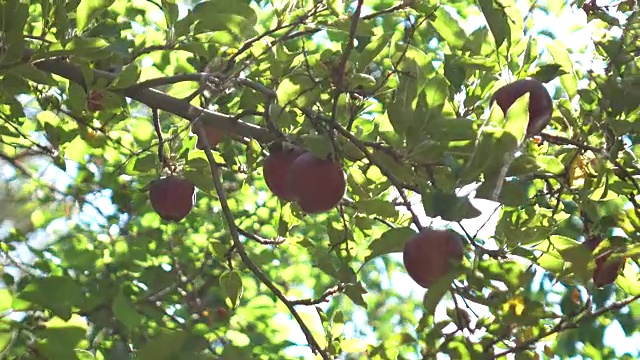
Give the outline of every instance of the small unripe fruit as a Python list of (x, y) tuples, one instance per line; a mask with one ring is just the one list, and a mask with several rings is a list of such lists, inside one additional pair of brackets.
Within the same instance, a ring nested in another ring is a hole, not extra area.
[(422, 287), (427, 288), (445, 276), (453, 269), (454, 265), (462, 262), (463, 256), (463, 245), (459, 235), (453, 231), (447, 230), (436, 230), (428, 228), (413, 236), (406, 242), (403, 252), (403, 262), (409, 276)]
[(292, 196), (304, 212), (311, 213), (318, 213), (327, 211), (338, 205), (345, 193), (346, 189), (345, 175), (340, 165), (328, 159), (322, 159), (317, 157), (311, 153), (307, 152), (299, 156), (291, 165), (288, 180), (288, 185)]
[(303, 149), (297, 148), (285, 150), (274, 150), (265, 158), (263, 168), (263, 176), (268, 187), (279, 199), (286, 201), (292, 201), (294, 198), (288, 183), (288, 179), (290, 172), (291, 166), (298, 157), (305, 152)]
[(166, 221), (173, 221), (178, 222), (185, 218), (191, 211), (195, 203), (195, 186), (190, 181), (173, 176), (170, 176), (153, 181), (150, 186), (149, 196), (152, 207), (161, 218)]
[(494, 93), (491, 99), (491, 103), (496, 102), (506, 116), (508, 110), (513, 104), (518, 99), (529, 92), (529, 121), (527, 126), (526, 137), (532, 137), (538, 134), (547, 126), (550, 121), (553, 109), (553, 105), (551, 97), (542, 83), (535, 79), (530, 78), (521, 79), (503, 86)]

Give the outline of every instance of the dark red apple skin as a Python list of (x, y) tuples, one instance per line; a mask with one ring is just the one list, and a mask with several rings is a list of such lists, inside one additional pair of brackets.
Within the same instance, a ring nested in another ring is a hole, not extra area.
[(292, 193), (288, 182), (291, 166), (296, 159), (306, 151), (299, 148), (292, 148), (294, 149), (272, 151), (264, 160), (263, 169), (263, 175), (268, 188), (279, 198), (284, 201), (293, 201), (294, 197)]
[[(203, 125), (203, 127), (208, 143), (211, 148), (215, 148), (223, 139), (224, 135), (221, 131), (210, 126)], [(191, 130), (199, 137), (196, 144), (197, 149), (203, 150), (206, 146), (206, 144), (200, 137), (198, 129)]]
[(339, 164), (327, 159), (322, 159), (317, 157), (311, 153), (308, 152), (301, 155), (292, 163), (287, 181), (290, 192), (293, 198), (304, 212), (311, 214), (325, 212), (330, 210), (339, 204), (345, 193), (346, 189), (346, 182), (344, 172)]
[(403, 251), (403, 262), (406, 270), (410, 277), (417, 283), (424, 288), (428, 288), (438, 280), (447, 275), (455, 263), (461, 263), (464, 253), (463, 245), (459, 235), (453, 231), (447, 230), (436, 230), (427, 228), (410, 238), (405, 244)]
[(527, 126), (526, 137), (532, 137), (538, 134), (549, 124), (553, 110), (553, 103), (550, 95), (542, 83), (535, 79), (529, 78), (521, 79), (503, 86), (494, 93), (491, 99), (491, 103), (496, 102), (506, 116), (507, 111), (518, 98), (522, 97), (525, 93), (530, 93), (529, 104), (529, 122)]
[[(611, 261), (607, 261), (612, 253), (609, 251), (600, 255), (595, 258), (595, 267), (592, 276), (592, 278), (596, 287), (601, 288), (607, 285), (614, 283), (621, 270), (626, 262), (626, 257)], [(593, 252), (603, 240), (603, 238), (595, 236), (585, 240), (584, 244), (589, 250)]]
[(596, 287), (600, 288), (610, 284), (614, 283), (626, 261), (626, 258), (620, 258), (612, 261), (608, 261), (610, 254), (603, 254), (595, 259), (596, 266), (593, 273), (593, 280)]
[(173, 176), (170, 176), (153, 181), (150, 186), (149, 196), (152, 207), (163, 220), (168, 221), (178, 222), (184, 219), (191, 211), (195, 203), (195, 186), (190, 181)]
[(103, 101), (103, 96), (102, 92), (96, 90), (92, 90), (89, 95), (87, 100), (86, 103), (87, 110), (91, 112), (95, 112), (103, 110), (102, 99)]

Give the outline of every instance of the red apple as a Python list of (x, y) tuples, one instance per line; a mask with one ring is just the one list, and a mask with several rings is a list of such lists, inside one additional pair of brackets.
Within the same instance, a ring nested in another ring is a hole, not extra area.
[(406, 243), (403, 252), (403, 262), (409, 276), (422, 287), (427, 288), (449, 273), (455, 264), (461, 263), (463, 256), (463, 245), (459, 235), (453, 231), (447, 230), (436, 230), (427, 228), (410, 238)]
[(623, 267), (626, 261), (624, 257), (613, 260), (608, 260), (610, 253), (605, 253), (595, 259), (596, 266), (593, 273), (593, 280), (595, 285), (600, 288), (613, 283), (618, 276), (620, 271)]
[(97, 90), (91, 90), (88, 97), (86, 101), (86, 106), (89, 111), (92, 112), (103, 110), (103, 103), (102, 105), (103, 96), (102, 92), (101, 92)]
[(542, 83), (535, 79), (531, 78), (521, 79), (506, 85), (497, 90), (493, 95), (491, 99), (491, 104), (495, 101), (506, 116), (507, 110), (512, 106), (515, 101), (527, 93), (530, 93), (529, 104), (529, 121), (526, 133), (526, 137), (532, 137), (538, 134), (547, 126), (550, 121), (553, 109), (553, 105), (551, 97)]
[(150, 186), (149, 197), (153, 208), (163, 220), (178, 222), (185, 218), (191, 211), (195, 203), (195, 188), (194, 184), (187, 180), (173, 176), (169, 176), (153, 181)]
[(290, 193), (293, 198), (303, 210), (308, 213), (318, 213), (327, 211), (338, 205), (345, 193), (346, 189), (346, 184), (345, 175), (340, 165), (328, 159), (322, 159), (317, 157), (311, 153), (307, 152), (297, 157), (290, 167), (290, 172), (287, 181)]
[(269, 189), (280, 199), (286, 201), (293, 201), (293, 196), (287, 181), (292, 163), (302, 154), (306, 151), (302, 150), (304, 149), (296, 148), (286, 150), (278, 149), (273, 149), (269, 155), (265, 158), (263, 168), (263, 173), (265, 181)]
[[(222, 141), (224, 134), (219, 130), (211, 126), (202, 125), (205, 133), (206, 138), (211, 149), (215, 147)], [(198, 136), (196, 147), (201, 150), (205, 148), (206, 144), (200, 137), (200, 132), (196, 127), (191, 130)]]

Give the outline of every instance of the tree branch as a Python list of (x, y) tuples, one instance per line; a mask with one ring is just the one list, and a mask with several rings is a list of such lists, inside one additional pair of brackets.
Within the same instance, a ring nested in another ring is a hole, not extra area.
[(584, 316), (573, 322), (567, 322), (565, 318), (561, 319), (555, 326), (548, 330), (543, 332), (542, 333), (523, 342), (514, 347), (496, 354), (492, 358), (497, 359), (511, 353), (515, 353), (527, 349), (532, 345), (539, 342), (546, 337), (564, 330), (578, 327), (580, 323), (588, 319), (592, 319), (610, 311), (619, 310), (628, 305), (640, 299), (640, 295), (636, 295), (620, 301), (613, 303), (594, 312), (587, 312)]
[[(156, 108), (173, 114), (193, 122), (198, 117), (205, 124), (227, 133), (235, 134), (243, 137), (252, 138), (262, 143), (270, 142), (276, 138), (267, 129), (237, 120), (232, 116), (208, 110), (192, 105), (187, 101), (170, 96), (154, 89), (138, 88), (127, 88), (123, 89), (109, 89), (144, 104), (152, 108)], [(85, 79), (79, 67), (60, 59), (47, 59), (32, 62), (34, 66), (44, 71), (55, 74), (76, 83), (84, 85)], [(116, 80), (116, 75), (108, 72), (97, 70), (92, 70), (94, 78), (101, 78), (110, 81)], [(22, 59), (28, 63), (35, 52), (26, 48)]]
[(343, 292), (346, 288), (346, 284), (341, 283), (325, 291), (321, 296), (316, 299), (308, 299), (292, 300), (289, 302), (293, 305), (305, 305), (309, 306), (312, 305), (316, 305), (328, 301), (330, 297), (339, 293)]
[(337, 79), (335, 79), (335, 91), (333, 99), (333, 103), (331, 117), (334, 123), (336, 122), (337, 116), (337, 111), (340, 94), (342, 94), (344, 90), (344, 82), (346, 66), (350, 55), (353, 49), (359, 20), (364, 0), (358, 0), (357, 3), (356, 8), (352, 16), (349, 37), (341, 58), (336, 70)]
[(264, 245), (278, 245), (282, 244), (286, 242), (286, 238), (268, 239), (263, 238), (257, 235), (239, 228), (238, 227), (238, 232), (244, 236)]
[(198, 133), (205, 143), (205, 153), (209, 163), (215, 189), (218, 195), (225, 219), (229, 227), (229, 231), (235, 248), (243, 262), (254, 275), (271, 290), (274, 295), (286, 306), (300, 327), (305, 336), (308, 343), (314, 353), (318, 354), (325, 360), (331, 360), (330, 356), (321, 347), (312, 334), (309, 328), (304, 322), (291, 302), (286, 297), (282, 291), (276, 287), (274, 283), (264, 274), (250, 258), (239, 236), (239, 231), (228, 203), (227, 196), (222, 184), (220, 171), (215, 161), (206, 137), (203, 126), (200, 122), (195, 122)]

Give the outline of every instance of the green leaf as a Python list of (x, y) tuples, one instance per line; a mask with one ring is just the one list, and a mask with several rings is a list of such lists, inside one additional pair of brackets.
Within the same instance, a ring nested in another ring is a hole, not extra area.
[(398, 216), (398, 211), (393, 204), (388, 201), (380, 199), (369, 199), (365, 200), (361, 200), (354, 203), (354, 207), (368, 215), (376, 215), (386, 219), (393, 218)]
[(617, 277), (616, 281), (616, 285), (620, 286), (621, 289), (632, 296), (640, 295), (640, 275), (636, 267), (626, 264), (621, 275)]
[(213, 15), (220, 14), (234, 14), (240, 16), (248, 21), (250, 24), (255, 25), (257, 21), (257, 15), (253, 8), (245, 2), (239, 1), (229, 2), (226, 0), (207, 0), (199, 3), (194, 7), (193, 14), (199, 19), (207, 20), (209, 18)]
[(170, 27), (175, 23), (178, 18), (179, 14), (179, 8), (177, 4), (176, 5), (174, 1), (166, 0), (162, 0), (162, 8), (165, 15), (165, 19), (169, 28)]
[[(519, 144), (524, 139), (529, 119), (529, 93), (527, 93), (519, 98), (518, 98), (508, 110), (505, 118), (505, 122), (504, 130), (512, 135), (517, 141)], [(498, 105), (492, 108), (498, 110)]]
[(454, 55), (446, 54), (444, 64), (444, 74), (447, 79), (454, 89), (459, 89), (464, 83), (466, 78), (466, 74), (465, 69), (460, 63)]
[(49, 360), (71, 360), (78, 359), (75, 349), (81, 341), (86, 340), (87, 324), (85, 319), (78, 315), (73, 315), (67, 322), (59, 318), (54, 318), (44, 323), (44, 329), (37, 331), (37, 348), (39, 353)]
[(0, 332), (0, 352), (4, 352), (8, 347), (15, 335), (11, 332), (6, 332), (2, 331), (4, 332)]
[(116, 296), (113, 302), (112, 307), (113, 313), (116, 319), (126, 326), (128, 329), (132, 330), (136, 329), (141, 325), (144, 320), (144, 318), (141, 314), (137, 312), (131, 300), (120, 291)]
[(242, 279), (238, 272), (234, 271), (230, 271), (222, 274), (219, 279), (220, 287), (223, 292), (231, 303), (231, 307), (234, 308), (238, 305), (243, 293), (243, 286)]
[(445, 276), (439, 279), (433, 284), (429, 288), (425, 294), (423, 300), (423, 305), (425, 314), (435, 315), (435, 311), (437, 306), (444, 296), (448, 290), (452, 282), (457, 276), (456, 272), (453, 271)]
[(144, 347), (137, 351), (136, 358), (142, 360), (167, 360), (172, 359), (179, 354), (188, 337), (188, 334), (182, 331), (171, 331), (160, 334), (146, 343)]
[(109, 89), (120, 89), (128, 87), (134, 85), (138, 80), (140, 78), (141, 70), (136, 63), (131, 63), (125, 67), (110, 86)]
[(356, 284), (346, 284), (344, 292), (355, 304), (362, 307), (366, 309), (369, 308), (367, 304), (362, 295), (368, 293), (360, 283)]
[(22, 292), (20, 292), (17, 298), (43, 307), (50, 310), (62, 319), (67, 320), (71, 319), (71, 307), (82, 305), (84, 298), (84, 294), (79, 284), (74, 280), (68, 277), (52, 276), (51, 277), (36, 279), (29, 283)]
[(539, 67), (537, 71), (530, 76), (534, 78), (540, 81), (540, 82), (547, 83), (562, 75), (568, 74), (568, 72), (562, 68), (562, 66), (558, 64), (547, 64)]
[(533, 248), (544, 253), (538, 258), (538, 264), (546, 270), (557, 274), (564, 270), (566, 261), (562, 256), (561, 253), (562, 252), (580, 245), (578, 242), (567, 237), (557, 235), (553, 235)]
[(409, 227), (400, 227), (387, 230), (377, 239), (370, 243), (369, 248), (369, 253), (365, 258), (365, 263), (379, 256), (402, 251), (406, 242), (408, 241), (410, 237), (417, 233)]
[(564, 171), (565, 167), (562, 163), (557, 157), (549, 156), (538, 156), (536, 159), (538, 165), (543, 171), (554, 174), (560, 174)]
[(560, 65), (567, 74), (560, 77), (560, 81), (564, 89), (567, 93), (570, 99), (571, 99), (577, 95), (578, 82), (573, 72), (573, 63), (567, 50), (566, 46), (557, 40), (546, 45), (548, 50), (556, 64)]
[(67, 103), (71, 111), (76, 113), (80, 113), (84, 111), (87, 98), (87, 94), (85, 90), (81, 85), (74, 83), (70, 83), (68, 90), (68, 96)]
[(440, 217), (444, 220), (449, 221), (459, 221), (466, 219), (474, 218), (480, 215), (482, 213), (470, 203), (469, 197), (458, 197), (457, 195), (450, 193), (446, 193), (436, 190), (428, 191), (423, 194), (422, 200), (426, 215), (430, 217)]
[(319, 158), (325, 158), (332, 153), (333, 146), (331, 140), (332, 139), (325, 135), (310, 135), (308, 136), (304, 136), (303, 140), (304, 148)]
[(47, 218), (43, 210), (41, 209), (35, 209), (32, 213), (30, 217), (30, 220), (35, 229), (39, 229), (40, 228), (46, 224), (48, 219)]
[(402, 69), (408, 73), (400, 75), (400, 81), (396, 93), (396, 99), (388, 106), (388, 116), (392, 126), (396, 133), (401, 136), (405, 134), (409, 125), (413, 121), (414, 108), (414, 103), (418, 95), (418, 84), (416, 78), (420, 76), (420, 69), (417, 63), (412, 61), (406, 61), (406, 65)]
[(12, 295), (9, 289), (3, 288), (5, 289), (0, 289), (0, 312), (3, 312), (11, 308), (12, 303), (13, 299)]
[(56, 86), (57, 83), (50, 74), (43, 71), (30, 64), (21, 64), (11, 68), (11, 72), (15, 74), (23, 77), (31, 81), (41, 84), (52, 86)]
[(451, 48), (460, 49), (462, 48), (467, 37), (467, 35), (464, 30), (460, 25), (460, 22), (456, 19), (443, 7), (439, 7), (435, 12), (434, 18), (431, 22), (434, 27)]
[(449, 85), (445, 77), (437, 75), (432, 78), (428, 79), (427, 83), (424, 90), (426, 97), (426, 101), (429, 109), (433, 109), (439, 112), (446, 100), (449, 95), (448, 88), (449, 90)]
[(304, 76), (292, 76), (284, 79), (280, 82), (276, 91), (279, 104), (282, 106), (289, 105), (292, 103), (299, 107), (306, 107), (312, 105), (320, 95), (320, 88), (316, 86), (312, 80)]
[(436, 162), (442, 159), (444, 153), (446, 149), (447, 143), (443, 143), (432, 139), (427, 139), (418, 144), (412, 148), (410, 152), (407, 156), (407, 160), (421, 162)]
[(341, 349), (345, 352), (350, 353), (361, 353), (366, 351), (368, 347), (368, 344), (364, 341), (360, 339), (345, 339), (340, 342)]
[(506, 39), (510, 44), (510, 34), (509, 19), (503, 8), (500, 6), (496, 6), (496, 2), (492, 0), (478, 0), (483, 14), (488, 24), (495, 41), (496, 48), (500, 48)]
[(23, 33), (29, 14), (29, 3), (27, 2), (13, 0), (0, 2), (0, 29), (3, 33), (2, 40), (3, 49), (0, 53), (0, 63), (12, 64), (18, 61), (23, 57), (25, 44)]
[(367, 67), (380, 53), (384, 48), (388, 46), (393, 33), (386, 32), (379, 35), (373, 37), (371, 41), (364, 49), (358, 57), (357, 72), (361, 73), (365, 73)]
[(254, 26), (257, 22), (257, 14), (248, 4), (238, 1), (231, 2), (224, 0), (211, 0), (204, 1), (196, 5), (193, 10), (193, 14), (198, 21), (195, 26), (195, 34), (208, 31), (222, 31), (226, 30), (234, 34), (243, 38), (248, 38), (257, 35)]
[(82, 33), (83, 31), (91, 21), (99, 16), (105, 10), (112, 5), (116, 1), (112, 0), (81, 0), (77, 8), (77, 15), (76, 19), (77, 25), (77, 29), (78, 33)]

